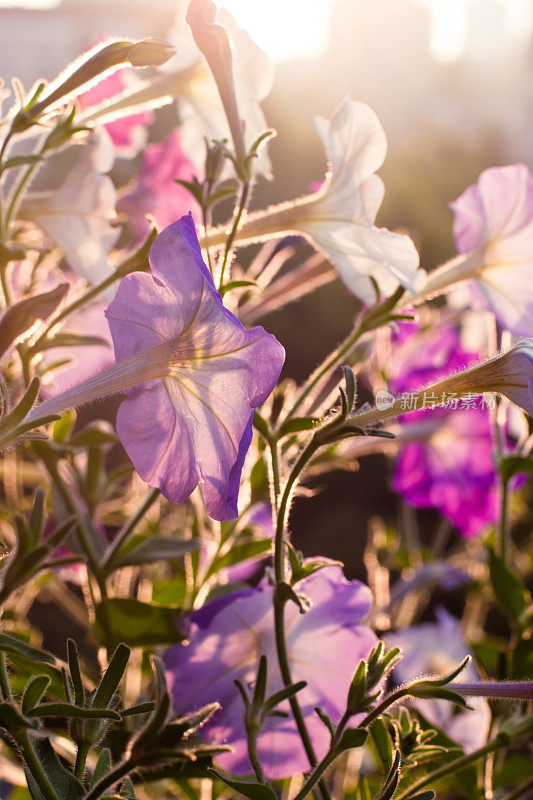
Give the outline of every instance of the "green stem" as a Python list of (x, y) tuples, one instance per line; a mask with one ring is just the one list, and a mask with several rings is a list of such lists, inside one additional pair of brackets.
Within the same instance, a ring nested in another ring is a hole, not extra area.
[(264, 774), (258, 754), (257, 747), (257, 730), (249, 726), (247, 729), (247, 740), (248, 756), (256, 777), (259, 783), (266, 784), (265, 774)]
[(469, 754), (460, 757), (446, 764), (415, 782), (394, 798), (397, 800), (406, 800), (428, 785), (439, 780), (449, 774), (454, 773), (480, 758), (501, 748), (509, 744), (507, 737), (501, 737), (497, 736), (484, 746)]
[(15, 735), (11, 732), (13, 736), (20, 748), (28, 769), (38, 785), (41, 792), (45, 800), (58, 800), (58, 797), (50, 780), (44, 770), (42, 765), (35, 752), (27, 732), (25, 729), (20, 729)]
[(89, 741), (82, 740), (78, 745), (74, 770), (74, 775), (78, 780), (83, 781), (87, 757), (92, 743)]
[(504, 479), (502, 482), (502, 490), (501, 513), (499, 535), (499, 543), (500, 555), (504, 563), (507, 563), (509, 550), (510, 538), (509, 502), (509, 481)]
[(277, 517), (279, 505), (280, 485), (279, 457), (278, 450), (278, 440), (273, 436), (268, 442), (271, 458), (272, 480), (272, 490), (273, 508)]
[(246, 208), (250, 185), (249, 181), (242, 184), (240, 199), (233, 221), (232, 227), (227, 239), (221, 267), (219, 282), (219, 291), (223, 289), (225, 270), (232, 248), (242, 216)]
[[(3, 166), (3, 160), (10, 140), (12, 135), (12, 130), (10, 129), (7, 133), (3, 141), (2, 145), (0, 149), (0, 170)], [(7, 226), (4, 226), (3, 222), (2, 201), (2, 197), (0, 192), (0, 241), (4, 241), (7, 237)], [(2, 273), (5, 271), (2, 267)], [(7, 303), (7, 296), (6, 301)]]
[(109, 546), (104, 556), (102, 563), (102, 570), (107, 571), (112, 564), (115, 556), (119, 550), (156, 500), (160, 495), (160, 490), (156, 488), (151, 491), (138, 509), (129, 520), (121, 529)]
[(0, 652), (0, 689), (1, 695), (5, 701), (12, 702), (13, 698), (9, 678), (6, 656), (4, 652)]
[(95, 785), (91, 789), (83, 799), (84, 800), (98, 800), (106, 790), (116, 784), (122, 778), (126, 776), (136, 768), (137, 764), (129, 760), (127, 760), (120, 763), (110, 772), (106, 775)]
[[(285, 579), (285, 530), (290, 500), (299, 476), (320, 445), (314, 436), (300, 455), (293, 467), (283, 491), (277, 518), (275, 541), (274, 560), (276, 587), (274, 594), (274, 615), (276, 648), (279, 666), (284, 686), (288, 687), (293, 683), (291, 675), (285, 638), (284, 611), (286, 600), (280, 596), (277, 590)], [(297, 698), (293, 695), (289, 699), (292, 713), (304, 748), (312, 768), (316, 767), (317, 759)], [(320, 781), (319, 788), (324, 800), (330, 800), (330, 793), (324, 781)]]

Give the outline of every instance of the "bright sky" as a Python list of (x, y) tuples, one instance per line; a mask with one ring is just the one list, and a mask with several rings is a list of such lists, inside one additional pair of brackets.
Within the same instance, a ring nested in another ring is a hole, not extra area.
[[(277, 62), (289, 57), (317, 55), (327, 47), (329, 6), (335, 0), (270, 0), (266, 3), (262, 0), (216, 0), (218, 6), (224, 6), (233, 13), (241, 27), (246, 28), (257, 43)], [(460, 55), (464, 46), (465, 28), (464, 10), (474, 0), (414, 0), (432, 9), (433, 15), (432, 50), (438, 60), (451, 61)], [(509, 24), (518, 33), (531, 28), (533, 0), (504, 0), (507, 7)], [(40, 8), (56, 5), (58, 0), (0, 0), (0, 6), (18, 5)]]
[[(276, 60), (299, 55), (312, 55), (320, 53), (327, 46), (328, 28), (327, 22), (329, 6), (332, 0), (268, 0), (267, 4), (254, 0), (216, 0), (219, 5), (223, 5), (233, 13), (240, 25), (248, 30), (254, 40)], [(415, 0), (421, 4), (428, 6), (433, 12), (432, 50), (439, 60), (449, 61), (460, 56), (464, 45), (465, 27), (464, 11), (472, 0)], [(518, 32), (528, 24), (532, 5), (531, 0), (505, 0), (510, 24)]]

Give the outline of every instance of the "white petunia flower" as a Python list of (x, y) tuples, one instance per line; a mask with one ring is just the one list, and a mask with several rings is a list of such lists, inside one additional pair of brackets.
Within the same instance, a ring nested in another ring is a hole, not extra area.
[[(341, 278), (350, 291), (369, 305), (376, 301), (376, 283), (382, 295), (390, 295), (401, 285), (416, 294), (425, 283), (425, 272), (419, 268), (419, 257), (413, 242), (407, 235), (394, 233), (373, 224), (383, 198), (384, 188), (381, 179), (373, 173), (382, 165), (386, 151), (386, 137), (377, 116), (367, 105), (345, 98), (330, 121), (319, 117), (315, 122), (326, 151), (330, 167), (324, 183), (316, 193), (248, 215), (237, 233), (237, 239), (242, 242), (260, 241), (293, 233), (303, 235), (335, 265)], [(219, 244), (220, 235), (218, 230), (204, 239), (203, 245)]]
[[(194, 41), (190, 28), (185, 19), (188, 2), (180, 2), (174, 25), (167, 38), (175, 46), (176, 54), (164, 67), (165, 72), (191, 73), (190, 81), (183, 84), (178, 103), (181, 125), (181, 142), (186, 153), (198, 170), (203, 170), (205, 159), (204, 137), (217, 140), (231, 139), (230, 130), (215, 82), (204, 58)], [(218, 12), (217, 22), (225, 28), (230, 42), (232, 53), (234, 86), (239, 115), (243, 123), (245, 144), (249, 149), (259, 135), (267, 129), (267, 124), (259, 104), (270, 93), (274, 79), (274, 66), (270, 59), (252, 40), (245, 30), (238, 28), (231, 14), (223, 9)], [(265, 147), (261, 147), (254, 165), (256, 172), (271, 179), (271, 165)]]
[(55, 190), (29, 193), (21, 206), (20, 215), (36, 224), (61, 248), (70, 267), (92, 284), (98, 283), (111, 273), (107, 252), (115, 243), (119, 235), (119, 229), (114, 227), (116, 194), (111, 179), (105, 174), (113, 165), (113, 147), (107, 132), (100, 130), (90, 134), (86, 145), (79, 147), (76, 161), (59, 187)]

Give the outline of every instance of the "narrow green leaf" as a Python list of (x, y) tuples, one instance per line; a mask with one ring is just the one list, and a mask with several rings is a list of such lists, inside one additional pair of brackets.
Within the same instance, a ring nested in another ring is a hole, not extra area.
[(28, 526), (30, 531), (33, 544), (35, 544), (39, 541), (43, 525), (44, 513), (44, 507), (46, 496), (46, 492), (42, 487), (38, 487), (35, 492), (33, 504)]
[(91, 782), (91, 786), (95, 786), (104, 776), (108, 774), (111, 769), (112, 764), (110, 752), (108, 748), (103, 748), (100, 753), (93, 774)]
[(225, 775), (218, 770), (211, 768), (207, 771), (216, 777), (229, 787), (237, 791), (243, 796), (255, 800), (277, 800), (276, 794), (270, 786), (263, 784), (247, 781), (233, 779)]
[(491, 582), (495, 597), (498, 604), (513, 620), (518, 621), (527, 606), (526, 591), (524, 586), (520, 580), (509, 569), (501, 558), (495, 554), (493, 550), (489, 548), (489, 569)]
[(320, 425), (321, 421), (319, 417), (301, 417), (299, 418), (293, 418), (286, 420), (280, 428), (278, 434), (280, 438), (291, 434), (314, 429)]
[(22, 698), (21, 706), (21, 710), (24, 715), (29, 714), (39, 702), (41, 698), (47, 689), (51, 681), (50, 677), (43, 675), (33, 677), (27, 685)]
[(120, 721), (121, 717), (117, 712), (107, 708), (87, 708), (79, 707), (66, 703), (54, 702), (39, 705), (28, 712), (28, 717), (33, 718), (58, 717), (90, 719), (107, 719), (116, 721)]
[(113, 644), (125, 642), (132, 647), (148, 647), (160, 644), (167, 644), (182, 641), (184, 637), (178, 630), (178, 622), (180, 618), (180, 609), (176, 607), (145, 603), (132, 598), (111, 598), (103, 601), (95, 607), (95, 627), (97, 636), (101, 641), (104, 629)]
[(343, 732), (340, 740), (336, 748), (339, 753), (349, 749), (361, 748), (366, 742), (368, 735), (368, 730), (361, 728), (346, 728)]
[(39, 155), (33, 154), (34, 155), (19, 156), (15, 156), (10, 158), (6, 160), (0, 170), (0, 172), (12, 168), (27, 165), (31, 165), (43, 161), (43, 157)]
[(392, 741), (386, 725), (381, 716), (371, 723), (370, 728), (370, 734), (377, 751), (379, 757), (385, 769), (390, 770), (394, 758)]
[(114, 694), (117, 690), (120, 682), (126, 669), (130, 654), (130, 648), (121, 642), (117, 647), (111, 659), (107, 669), (102, 678), (91, 703), (92, 708), (99, 709), (103, 709), (108, 708)]
[[(68, 768), (64, 766), (55, 752), (49, 738), (33, 736), (32, 745), (45, 773), (49, 779), (59, 800), (81, 800), (85, 794), (84, 788)], [(45, 800), (35, 780), (29, 770), (25, 770), (28, 784), (33, 800)]]
[(262, 540), (253, 540), (233, 546), (226, 554), (216, 559), (210, 567), (206, 574), (206, 579), (220, 570), (249, 559), (256, 558), (272, 551), (272, 539), (264, 539)]
[(190, 539), (180, 539), (167, 536), (158, 536), (154, 535), (145, 539), (139, 546), (128, 552), (121, 552), (120, 550), (110, 564), (113, 569), (126, 566), (138, 566), (164, 560), (169, 561), (175, 559), (181, 559), (188, 553), (199, 548), (199, 544), (198, 540)]
[(256, 282), (252, 280), (235, 280), (227, 283), (220, 289), (220, 293), (222, 297), (228, 292), (238, 288), (241, 288), (253, 286), (257, 286)]
[(74, 691), (75, 704), (80, 707), (83, 707), (85, 702), (85, 695), (79, 664), (79, 659), (77, 647), (74, 641), (70, 637), (67, 641), (67, 654), (70, 676)]
[(0, 650), (9, 653), (14, 653), (27, 660), (45, 663), (56, 666), (56, 660), (54, 656), (47, 652), (31, 646), (19, 639), (4, 633), (0, 633)]

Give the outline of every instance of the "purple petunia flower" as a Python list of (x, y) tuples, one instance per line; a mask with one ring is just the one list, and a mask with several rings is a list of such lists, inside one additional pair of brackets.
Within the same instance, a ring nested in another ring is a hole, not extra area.
[[(442, 675), (454, 670), (470, 652), (464, 640), (459, 622), (441, 607), (437, 612), (437, 622), (423, 624), (395, 632), (387, 635), (387, 646), (399, 646), (402, 650), (402, 659), (394, 670), (394, 676), (398, 684), (429, 674)], [(427, 720), (431, 725), (441, 729), (452, 739), (457, 742), (469, 753), (484, 745), (489, 732), (491, 713), (487, 700), (482, 697), (469, 697), (468, 702), (473, 710), (460, 710), (447, 701), (410, 700), (410, 702)], [(472, 661), (455, 680), (459, 682), (477, 682), (481, 677)]]
[(276, 339), (259, 327), (248, 330), (225, 308), (202, 258), (192, 218), (190, 214), (164, 230), (155, 240), (150, 253), (151, 273), (132, 273), (123, 279), (115, 297), (106, 312), (114, 344), (118, 369), (132, 363), (144, 382), (130, 390), (117, 412), (117, 432), (139, 475), (149, 484), (160, 488), (163, 495), (175, 503), (183, 502), (200, 482), (208, 513), (215, 519), (224, 520), (237, 516), (237, 499), (241, 469), (251, 440), (253, 412), (268, 396), (277, 382), (284, 360), (284, 350)]
[[(472, 537), (497, 520), (499, 512), (499, 482), (493, 459), (493, 446), (489, 411), (477, 397), (473, 403), (465, 403), (457, 397), (454, 402), (451, 398), (447, 406), (414, 411), (401, 417), (402, 429), (398, 439), (400, 451), (396, 464), (392, 485), (408, 504), (421, 508), (436, 508), (444, 516), (449, 519), (464, 537)], [(413, 392), (442, 377), (466, 367), (477, 360), (477, 354), (465, 351), (461, 346), (458, 332), (450, 326), (440, 326), (436, 331), (408, 337), (395, 351), (395, 371), (391, 379), (391, 391), (396, 394)]]
[[(257, 589), (238, 592), (214, 601), (193, 615), (189, 646), (174, 646), (167, 651), (164, 660), (177, 714), (213, 701), (219, 701), (223, 707), (205, 729), (207, 740), (230, 744), (234, 751), (217, 757), (221, 767), (240, 774), (251, 772), (247, 751), (244, 723), (244, 705), (233, 681), (238, 678), (246, 686), (254, 683), (260, 655), (265, 654), (268, 660), (267, 696), (283, 687), (275, 649), (273, 609), (273, 588), (264, 580)], [(362, 623), (372, 607), (370, 590), (358, 581), (347, 581), (340, 567), (332, 564), (320, 570), (298, 584), (298, 591), (305, 593), (312, 603), (311, 609), (302, 615), (294, 603), (287, 604), (285, 619), (288, 656), (294, 681), (305, 680), (308, 684), (298, 695), (305, 721), (318, 757), (323, 756), (329, 744), (329, 733), (313, 710), (318, 705), (337, 723), (345, 709), (348, 691), (353, 674), (360, 660), (366, 658), (377, 641), (375, 634)], [(268, 717), (258, 738), (259, 757), (268, 776), (273, 779), (291, 776), (308, 769), (309, 765), (286, 700), (279, 708), (290, 713), (287, 718)]]

